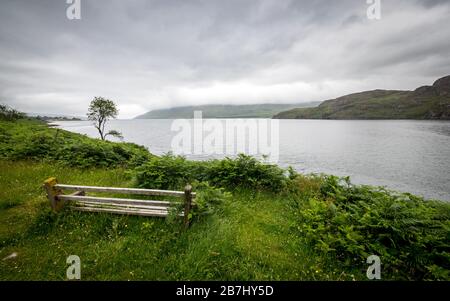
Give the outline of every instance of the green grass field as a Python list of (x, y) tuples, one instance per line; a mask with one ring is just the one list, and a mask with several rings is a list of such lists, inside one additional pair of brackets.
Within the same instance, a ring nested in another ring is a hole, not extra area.
[[(382, 261), (382, 280), (450, 280), (450, 204), (438, 201), (427, 201), (409, 194), (400, 194), (375, 187), (351, 185), (348, 180), (330, 176), (303, 175), (264, 164), (250, 157), (204, 162), (195, 162), (172, 156), (153, 157), (144, 149), (132, 144), (104, 142), (76, 134), (49, 128), (44, 124), (29, 119), (15, 122), (0, 121), (0, 206), (0, 280), (65, 280), (68, 255), (78, 255), (81, 260), (81, 276), (83, 280), (366, 280), (367, 258), (371, 254), (379, 255)], [(194, 213), (190, 229), (184, 230), (181, 220), (174, 218), (156, 218), (77, 212), (68, 209), (53, 213), (41, 185), (48, 177), (56, 177), (60, 183), (99, 186), (168, 188), (180, 190), (187, 181), (194, 184), (199, 206)]]
[(55, 176), (63, 183), (81, 183), (87, 185), (116, 186), (129, 187), (132, 181), (122, 169), (103, 170), (99, 169), (80, 170), (43, 163), (0, 161), (0, 188), (0, 221), (0, 259), (17, 252), (17, 258), (0, 261), (0, 280), (63, 280), (66, 276), (66, 258), (72, 254), (80, 256), (82, 264), (82, 279), (109, 280), (147, 279), (154, 280), (207, 280), (304, 280), (327, 279), (353, 279), (349, 273), (324, 273), (328, 270), (319, 261), (309, 247), (299, 242), (291, 230), (294, 217), (284, 201), (264, 194), (250, 195), (244, 193), (233, 195), (220, 208), (218, 213), (198, 222), (194, 222), (188, 231), (184, 231), (178, 221), (170, 222), (160, 218), (132, 217), (105, 214), (85, 213), (65, 211), (57, 214), (52, 213), (41, 185), (48, 176)]

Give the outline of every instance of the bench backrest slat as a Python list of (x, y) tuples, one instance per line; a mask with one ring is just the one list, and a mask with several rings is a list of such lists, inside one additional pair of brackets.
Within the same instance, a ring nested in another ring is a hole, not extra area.
[(92, 201), (102, 203), (106, 203), (110, 202), (111, 203), (124, 204), (147, 205), (164, 206), (168, 206), (182, 204), (181, 202), (173, 202), (153, 200), (137, 200), (133, 199), (111, 198), (102, 197), (86, 196), (64, 195), (58, 195), (57, 198), (58, 200), (69, 201)]
[[(180, 191), (163, 190), (151, 189), (124, 188), (110, 187), (83, 186), (78, 185), (55, 184), (55, 189), (62, 189), (79, 191), (94, 192), (108, 192), (122, 194), (148, 195), (153, 196), (169, 196), (184, 197), (186, 192)], [(192, 196), (195, 197), (195, 193), (192, 193)]]

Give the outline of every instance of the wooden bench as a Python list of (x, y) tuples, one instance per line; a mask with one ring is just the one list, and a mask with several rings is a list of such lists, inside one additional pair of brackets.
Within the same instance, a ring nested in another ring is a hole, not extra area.
[[(57, 178), (49, 178), (44, 183), (44, 187), (53, 210), (58, 211), (67, 204), (71, 209), (80, 211), (93, 212), (100, 212), (131, 215), (163, 217), (167, 217), (171, 209), (178, 205), (182, 206), (183, 202), (174, 202), (158, 200), (144, 200), (120, 198), (89, 196), (86, 195), (87, 192), (92, 192), (154, 196), (165, 196), (178, 197), (184, 199), (184, 210), (179, 215), (184, 217), (184, 223), (185, 227), (189, 227), (189, 214), (196, 194), (192, 190), (191, 186), (187, 185), (184, 191), (178, 191), (147, 189), (124, 188), (87, 186), (58, 184)], [(63, 190), (74, 191), (72, 194), (63, 194)]]

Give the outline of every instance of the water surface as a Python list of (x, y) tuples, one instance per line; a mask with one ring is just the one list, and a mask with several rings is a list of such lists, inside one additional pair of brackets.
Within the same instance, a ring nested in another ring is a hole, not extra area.
[[(284, 167), (293, 166), (296, 170), (306, 173), (327, 173), (342, 176), (350, 176), (353, 183), (385, 186), (395, 190), (409, 192), (427, 197), (450, 201), (450, 121), (362, 121), (309, 120), (279, 120), (279, 159), (278, 164)], [(161, 154), (171, 151), (171, 142), (177, 132), (171, 130), (172, 120), (112, 120), (108, 127), (121, 131), (126, 141), (146, 146), (152, 153)], [(97, 132), (88, 121), (57, 122), (61, 128), (71, 131), (86, 134), (92, 137), (98, 137)], [(188, 158), (201, 160), (216, 157), (222, 157), (222, 155), (187, 155)], [(246, 140), (253, 139), (244, 133), (237, 133), (237, 135), (245, 135)]]

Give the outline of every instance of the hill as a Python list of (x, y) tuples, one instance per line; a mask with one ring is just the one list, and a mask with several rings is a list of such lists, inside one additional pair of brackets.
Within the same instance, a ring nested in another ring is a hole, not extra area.
[(422, 86), (413, 91), (385, 90), (376, 90), (357, 93), (344, 96), (334, 99), (325, 101), (315, 108), (297, 108), (289, 110), (277, 114), (272, 118), (281, 119), (437, 119), (450, 120), (450, 75), (437, 80), (432, 86)]
[(194, 111), (202, 111), (203, 118), (270, 118), (277, 113), (294, 108), (305, 107), (312, 107), (317, 106), (321, 102), (307, 102), (309, 103), (293, 104), (267, 104), (245, 105), (214, 105), (192, 106), (177, 107), (168, 109), (163, 109), (150, 111), (142, 115), (136, 117), (135, 119), (162, 119), (185, 118), (193, 118)]

